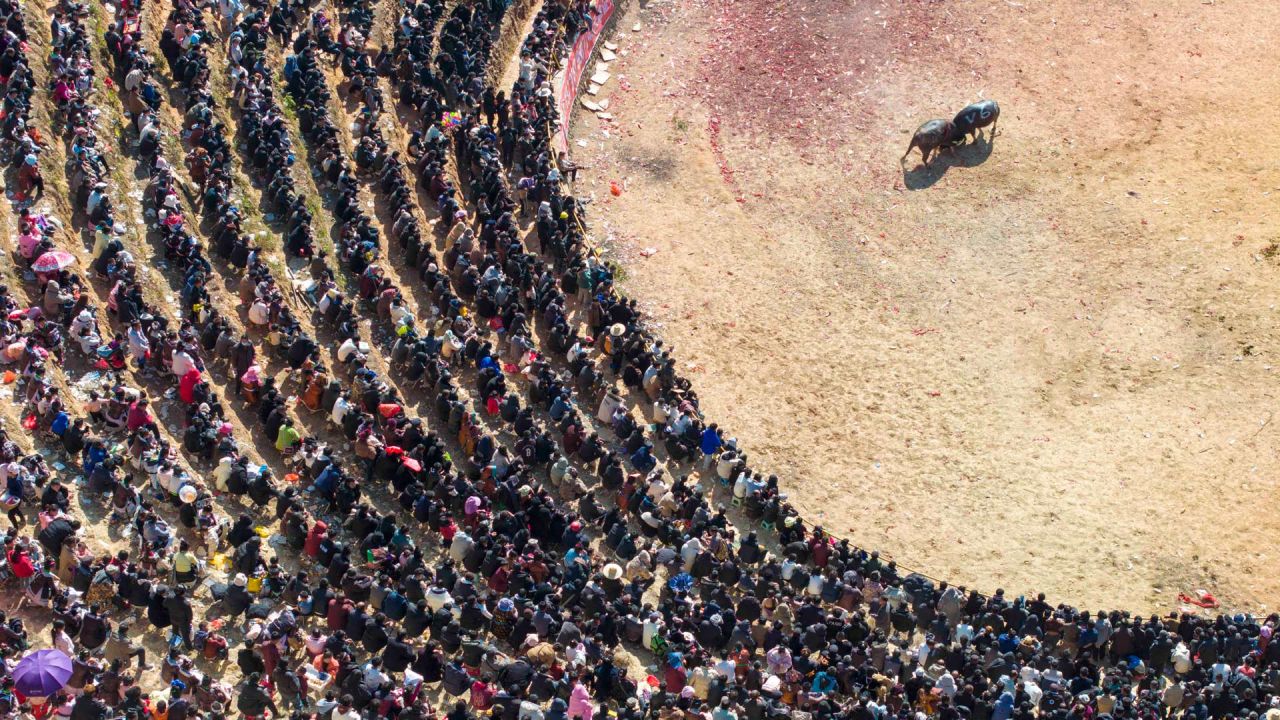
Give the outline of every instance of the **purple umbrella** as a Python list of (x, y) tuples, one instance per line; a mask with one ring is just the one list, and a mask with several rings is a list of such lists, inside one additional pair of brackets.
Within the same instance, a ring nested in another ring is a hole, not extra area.
[(28, 697), (49, 697), (64, 687), (72, 674), (72, 660), (64, 653), (55, 649), (43, 649), (25, 656), (17, 665), (12, 673), (17, 691)]

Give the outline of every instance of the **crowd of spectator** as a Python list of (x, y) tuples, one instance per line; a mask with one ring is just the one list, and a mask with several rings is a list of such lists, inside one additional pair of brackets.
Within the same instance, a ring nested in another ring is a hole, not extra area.
[[(5, 536), (5, 570), (48, 621), (48, 638), (31, 636), (17, 610), (0, 617), (5, 669), (33, 644), (59, 648), (75, 661), (65, 690), (35, 706), (0, 677), (0, 713), (97, 718), (370, 717), (527, 720), (845, 718), (1187, 718), (1280, 716), (1280, 618), (1090, 612), (998, 591), (989, 596), (912, 574), (805, 521), (786, 504), (778, 479), (752, 466), (744, 449), (699, 413), (696, 391), (590, 247), (551, 129), (559, 122), (552, 79), (564, 51), (593, 17), (587, 0), (543, 3), (518, 54), (519, 77), (509, 90), (490, 85), (497, 38), (519, 15), (502, 0), (462, 3), (427, 0), (397, 4), (392, 43), (372, 50), (377, 13), (367, 0), (341, 0), (337, 19), (304, 2), (172, 1), (158, 40), (146, 37), (143, 4), (122, 2), (102, 33), (108, 56), (95, 60), (86, 4), (58, 0), (51, 15), (47, 99), (65, 133), (74, 227), (95, 238), (89, 278), (68, 267), (37, 273), (34, 263), (66, 236), (61, 223), (29, 206), (45, 189), (30, 169), (48, 149), (29, 119), (35, 89), (22, 6), (0, 0), (5, 149), (19, 181), (16, 247), (26, 301), (0, 286), (0, 336), (29, 439), (66, 459), (74, 489), (43, 458), (0, 436), (0, 474), (13, 530)], [(119, 93), (141, 179), (145, 239), (130, 236), (124, 192), (98, 138), (105, 92)], [(235, 173), (252, 178), (285, 259), (301, 262), (304, 278), (285, 277), (253, 230)], [(126, 550), (97, 547), (72, 496), (104, 500), (100, 521), (130, 539)], [(167, 308), (138, 263), (153, 256), (181, 299)], [(56, 365), (88, 367), (86, 401), (74, 402)], [(167, 101), (182, 100), (177, 139), (166, 128)], [(142, 687), (149, 659), (158, 662), (166, 687)], [(167, 426), (153, 405), (158, 394), (181, 409)], [(228, 108), (219, 107), (215, 69), (225, 61)], [(329, 242), (315, 233), (323, 209), (334, 219)], [(158, 76), (148, 47), (157, 42), (169, 75)], [(151, 658), (139, 637), (168, 638)], [(109, 60), (110, 84), (94, 76)]]

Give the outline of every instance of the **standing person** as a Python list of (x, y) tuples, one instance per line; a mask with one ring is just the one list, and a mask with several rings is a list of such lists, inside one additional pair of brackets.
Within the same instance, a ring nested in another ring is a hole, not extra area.
[(702, 468), (706, 469), (710, 467), (715, 455), (722, 446), (722, 438), (717, 425), (714, 422), (705, 428), (701, 436), (700, 447), (703, 454), (702, 464)]
[(557, 163), (564, 177), (570, 182), (576, 182), (577, 174), (580, 167), (568, 156), (567, 152), (562, 150), (558, 155)]
[(51, 643), (52, 647), (62, 652), (69, 657), (76, 657), (76, 647), (74, 641), (67, 632), (64, 621), (60, 619), (55, 619), (51, 628)]
[(186, 587), (178, 586), (173, 589), (164, 604), (169, 616), (175, 634), (183, 639), (184, 645), (188, 648), (192, 646), (192, 633), (193, 611), (190, 601), (186, 595)]
[(242, 648), (237, 655), (237, 664), (243, 674), (247, 677), (251, 675), (259, 674), (265, 670), (265, 664), (253, 647), (252, 641), (246, 640)]
[(128, 346), (132, 357), (137, 365), (139, 372), (145, 373), (147, 369), (147, 360), (150, 356), (151, 349), (149, 340), (140, 320), (133, 320), (127, 332)]
[(222, 39), (225, 46), (229, 46), (231, 35), (242, 11), (242, 3), (238, 0), (219, 0), (218, 5), (219, 12), (222, 17)]
[(58, 517), (51, 521), (37, 534), (37, 538), (49, 558), (60, 558), (62, 547), (66, 540), (76, 534), (81, 526), (80, 522), (63, 517)]
[(286, 662), (279, 662), (271, 675), (274, 686), (287, 708), (293, 711), (301, 711), (305, 706), (303, 695), (304, 691), (298, 674), (291, 670)]
[(18, 530), (25, 526), (26, 521), (22, 506), (25, 490), (20, 466), (16, 463), (10, 463), (2, 469), (7, 473), (5, 495), (0, 501), (7, 511), (9, 519), (14, 529)]
[(236, 704), (237, 708), (247, 720), (257, 720), (263, 717), (265, 710), (270, 709), (272, 717), (279, 716), (280, 712), (273, 700), (265, 691), (261, 682), (261, 676), (257, 673), (253, 673), (248, 677), (244, 688), (239, 695)]
[(570, 718), (581, 718), (581, 720), (593, 720), (595, 708), (591, 700), (591, 695), (586, 686), (591, 676), (585, 671), (573, 685), (570, 696), (568, 709)]
[(24, 199), (37, 200), (44, 195), (44, 181), (40, 170), (37, 156), (33, 153), (26, 155), (23, 162), (18, 171), (18, 183), (19, 197)]

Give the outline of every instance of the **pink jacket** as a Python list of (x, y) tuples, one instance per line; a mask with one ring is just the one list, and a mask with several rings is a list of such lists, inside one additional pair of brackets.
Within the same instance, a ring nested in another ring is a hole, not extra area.
[(570, 718), (580, 717), (583, 720), (593, 720), (594, 711), (594, 707), (591, 702), (590, 693), (584, 685), (580, 682), (574, 684), (568, 706), (568, 714)]

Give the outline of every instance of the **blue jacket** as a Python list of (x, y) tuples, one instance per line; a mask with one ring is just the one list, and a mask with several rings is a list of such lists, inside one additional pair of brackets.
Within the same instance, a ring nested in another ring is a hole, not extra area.
[(700, 445), (702, 453), (706, 455), (711, 455), (718, 451), (722, 445), (722, 441), (718, 430), (707, 428), (702, 432)]
[(60, 437), (65, 433), (70, 421), (69, 415), (65, 412), (59, 412), (51, 424), (51, 432)]
[(93, 469), (107, 457), (107, 453), (105, 448), (98, 444), (87, 445), (84, 451), (84, 457), (82, 463), (82, 468), (86, 475), (92, 473)]
[(336, 491), (339, 474), (336, 465), (331, 464), (325, 468), (315, 480), (314, 485), (317, 492), (323, 496), (327, 496)]
[(651, 454), (650, 448), (646, 445), (638, 449), (630, 458), (632, 465), (638, 470), (642, 472), (647, 472), (652, 469), (656, 465), (656, 461)]
[(834, 692), (837, 686), (836, 679), (825, 671), (820, 671), (814, 678), (811, 687), (811, 693), (830, 694)]
[(402, 620), (407, 611), (407, 599), (397, 591), (391, 590), (384, 598), (381, 610), (388, 618), (395, 620)]
[(1008, 720), (1012, 717), (1014, 706), (1014, 696), (1007, 690), (1000, 695), (992, 714), (992, 720)]

